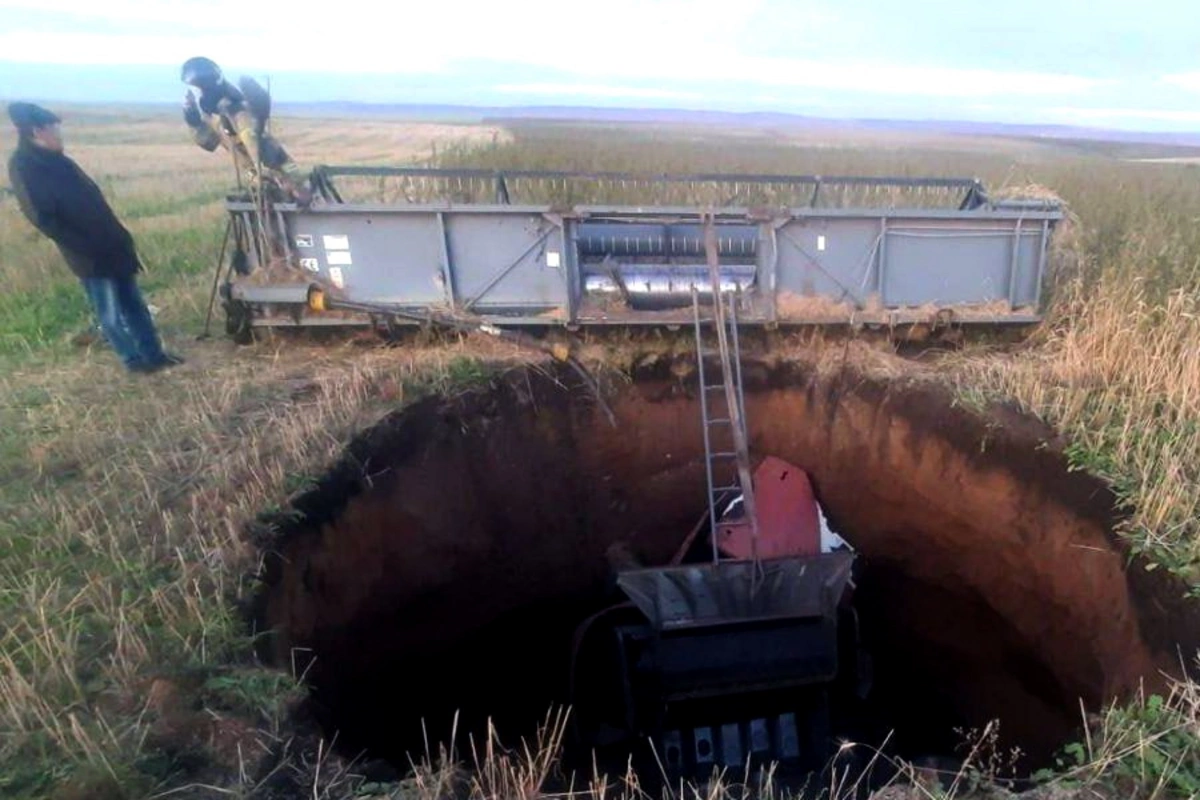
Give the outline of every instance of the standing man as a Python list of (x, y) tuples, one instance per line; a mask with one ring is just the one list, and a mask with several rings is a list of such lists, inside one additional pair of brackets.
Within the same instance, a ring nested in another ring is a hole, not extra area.
[(132, 236), (115, 215), (99, 188), (64, 151), (58, 116), (31, 103), (11, 103), (7, 110), (19, 136), (19, 143), (8, 163), (9, 179), (23, 214), (37, 229), (55, 243), (72, 272), (81, 282), (106, 338), (129, 372), (146, 373), (181, 363), (183, 359), (163, 351), (154, 323), (135, 280), (142, 268)]

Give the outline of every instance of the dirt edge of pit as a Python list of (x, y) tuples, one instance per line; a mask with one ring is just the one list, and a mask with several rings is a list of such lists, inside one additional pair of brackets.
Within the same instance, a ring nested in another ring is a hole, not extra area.
[[(1114, 532), (1130, 513), (1119, 510), (1115, 494), (1103, 480), (1085, 471), (1071, 471), (1065, 454), (1066, 438), (1048, 424), (1010, 404), (994, 404), (983, 414), (956, 403), (951, 388), (930, 378), (872, 376), (852, 368), (829, 375), (806, 361), (745, 361), (746, 389), (782, 381), (811, 393), (823, 393), (830, 407), (843, 394), (885, 406), (915, 426), (940, 428), (948, 442), (981, 467), (1005, 467), (1031, 475), (1058, 475), (1056, 497), (1074, 513), (1101, 524), (1110, 542), (1128, 561), (1127, 576), (1147, 643), (1160, 652), (1171, 653), (1189, 678), (1200, 681), (1200, 669), (1195, 654), (1200, 651), (1200, 603), (1188, 596), (1189, 587), (1182, 579), (1161, 570), (1147, 569), (1152, 564), (1144, 555), (1132, 553), (1128, 541)], [(336, 518), (351, 500), (371, 487), (371, 455), (381, 444), (396, 454), (410, 451), (420, 439), (430, 420), (487, 414), (494, 392), (522, 392), (531, 368), (578, 392), (584, 391), (571, 371), (549, 360), (533, 367), (501, 364), (485, 383), (453, 396), (429, 395), (401, 408), (351, 440), (336, 463), (307, 490), (293, 498), (285, 510), (259, 515), (247, 528), (248, 538), (265, 558), (257, 580), (270, 583), (271, 555), (281, 552), (288, 539)], [(621, 369), (610, 367), (596, 376), (606, 386), (653, 381), (693, 382), (694, 360), (687, 356), (659, 357)], [(242, 609), (243, 617), (255, 632), (263, 633), (263, 594), (259, 591)]]

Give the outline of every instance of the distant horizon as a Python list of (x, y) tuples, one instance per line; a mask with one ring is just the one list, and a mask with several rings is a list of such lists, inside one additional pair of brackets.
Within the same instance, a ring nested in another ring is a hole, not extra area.
[[(450, 116), (466, 116), (477, 122), (532, 121), (656, 123), (663, 124), (762, 124), (797, 128), (858, 126), (879, 130), (960, 134), (1034, 136), (1152, 143), (1200, 148), (1200, 124), (1196, 128), (1164, 130), (1055, 122), (1011, 122), (1002, 119), (838, 114), (766, 109), (738, 110), (668, 105), (608, 104), (598, 105), (587, 102), (502, 103), (414, 102), (366, 99), (281, 100), (276, 96), (274, 103), (277, 113), (336, 113), (341, 110), (407, 119), (451, 120)], [(150, 109), (166, 114), (180, 104), (168, 100), (80, 98), (7, 94), (5, 84), (0, 83), (0, 103), (22, 100), (67, 108), (78, 107), (100, 112), (109, 107)]]

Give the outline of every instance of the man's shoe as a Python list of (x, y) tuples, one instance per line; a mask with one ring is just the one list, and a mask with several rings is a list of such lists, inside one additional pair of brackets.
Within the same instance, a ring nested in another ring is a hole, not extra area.
[(160, 359), (153, 362), (146, 362), (140, 361), (127, 365), (130, 372), (145, 374), (152, 373), (181, 364), (185, 363), (185, 359), (177, 355), (168, 353), (164, 353)]
[(141, 374), (147, 374), (156, 372), (164, 367), (164, 362), (158, 362), (153, 363), (143, 362), (135, 362), (127, 365), (127, 370), (132, 373)]

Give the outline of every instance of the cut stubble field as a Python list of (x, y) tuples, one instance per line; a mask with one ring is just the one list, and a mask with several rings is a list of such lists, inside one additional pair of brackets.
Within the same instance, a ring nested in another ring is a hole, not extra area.
[[(0, 196), (0, 271), (6, 301), (0, 309), (0, 517), (0, 794), (16, 797), (358, 796), (536, 796), (552, 755), (496, 756), (469, 775), (428, 764), (405, 782), (369, 785), (295, 710), (304, 688), (294, 675), (258, 666), (242, 612), (257, 590), (261, 513), (287, 514), (290, 501), (341, 456), (347, 440), (419, 397), (470, 391), (501, 370), (538, 363), (500, 343), (455, 336), (384, 349), (369, 334), (318, 342), (287, 336), (237, 347), (219, 334), (199, 342), (223, 223), (222, 199), (234, 180), (228, 160), (192, 146), (174, 112), (64, 113), (68, 152), (98, 180), (136, 237), (148, 268), (141, 281), (169, 345), (187, 356), (188, 364), (157, 376), (127, 378), (104, 346), (78, 347), (70, 340), (89, 326), (84, 298), (55, 250), (21, 219), (11, 196)], [(1172, 573), (1184, 587), (1200, 586), (1200, 256), (1200, 168), (1184, 163), (1132, 163), (1093, 144), (907, 137), (865, 138), (656, 126), (575, 126), (532, 122), (503, 128), (383, 120), (282, 118), (275, 131), (299, 163), (425, 164), (525, 168), (980, 176), (995, 190), (1043, 185), (1065, 199), (1073, 213), (1054, 255), (1047, 320), (1023, 345), (978, 345), (911, 364), (877, 345), (818, 335), (788, 341), (797, 361), (849, 360), (882, 380), (903, 376), (949, 387), (960, 405), (989, 420), (995, 407), (1017, 407), (1059, 430), (1071, 465), (1108, 481), (1122, 505), (1118, 530), (1148, 569)], [(1166, 698), (1143, 697), (1095, 711), (1086, 738), (1065, 749), (1051, 791), (1182, 798), (1200, 790), (1200, 689), (1185, 680)], [(585, 361), (622, 369), (658, 346), (631, 340), (584, 348)], [(985, 791), (964, 779), (943, 796)], [(844, 776), (825, 787), (832, 796), (854, 787)], [(14, 144), (7, 130), (0, 142), (6, 154)]]

